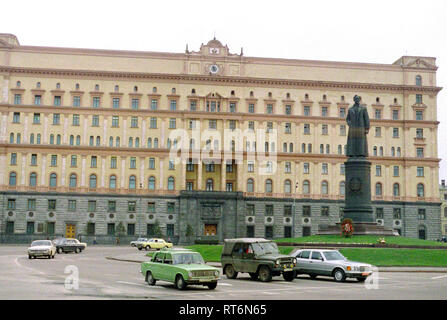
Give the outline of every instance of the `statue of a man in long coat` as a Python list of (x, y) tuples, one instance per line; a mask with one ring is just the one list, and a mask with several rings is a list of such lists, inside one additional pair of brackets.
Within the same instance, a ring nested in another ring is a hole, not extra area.
[(361, 98), (355, 94), (354, 99), (355, 104), (350, 108), (349, 108), (346, 120), (349, 127), (348, 137), (347, 144), (347, 157), (367, 157), (368, 155), (367, 135), (369, 131), (370, 127), (370, 122), (367, 109), (360, 105)]

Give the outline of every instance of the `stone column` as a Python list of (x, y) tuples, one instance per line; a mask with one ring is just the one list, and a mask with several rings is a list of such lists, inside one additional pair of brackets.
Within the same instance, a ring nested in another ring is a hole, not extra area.
[(221, 191), (226, 191), (226, 161), (224, 160), (222, 160), (221, 165)]
[(120, 176), (121, 184), (121, 188), (124, 189), (126, 184), (124, 183), (126, 182), (125, 169), (126, 156), (121, 156), (121, 178)]
[(42, 159), (41, 172), (41, 186), (45, 186), (46, 184), (46, 169), (47, 155), (46, 153), (42, 153), (41, 155)]
[(20, 184), (21, 186), (25, 186), (26, 182), (25, 169), (28, 165), (26, 161), (27, 161), (27, 153), (25, 152), (26, 153), (21, 153), (22, 157), (21, 170), (21, 180)]
[(181, 168), (182, 172), (181, 177), (181, 190), (186, 190), (186, 160), (181, 159)]
[(163, 190), (164, 186), (164, 158), (161, 158), (159, 164), (160, 169), (159, 174), (159, 182), (160, 190)]
[(81, 188), (85, 187), (86, 177), (86, 155), (82, 155), (81, 158)]
[(198, 160), (198, 174), (197, 181), (198, 179), (197, 184), (197, 190), (201, 191), (202, 189), (202, 162), (199, 158)]
[(243, 174), (244, 162), (242, 161), (238, 164), (237, 165), (237, 185), (235, 189), (235, 191), (243, 192), (245, 191), (244, 180), (244, 172)]

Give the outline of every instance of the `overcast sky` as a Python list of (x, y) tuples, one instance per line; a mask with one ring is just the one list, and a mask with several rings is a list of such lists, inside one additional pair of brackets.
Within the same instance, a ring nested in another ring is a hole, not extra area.
[[(195, 51), (214, 36), (229, 47), (231, 52), (236, 53), (243, 47), (245, 56), (379, 63), (391, 64), (403, 55), (436, 56), (439, 68), (437, 74), (437, 85), (441, 87), (447, 86), (447, 1), (441, 0), (416, 1), (412, 0), (362, 1), (335, 0), (329, 1), (285, 1), (281, 0), (267, 1), (228, 0), (224, 1), (151, 1), (147, 0), (105, 1), (52, 1), (48, 0), (30, 1), (6, 1), (1, 3), (0, 33), (11, 33), (17, 36), (21, 45), (172, 52), (184, 52), (186, 44)], [(447, 135), (447, 87), (438, 95), (439, 146), (438, 157), (447, 159), (447, 145), (443, 143)], [(447, 179), (447, 160), (440, 162), (440, 179)]]

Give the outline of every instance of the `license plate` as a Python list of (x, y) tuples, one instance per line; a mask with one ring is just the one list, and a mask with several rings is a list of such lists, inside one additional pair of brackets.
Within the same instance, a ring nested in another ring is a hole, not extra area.
[(283, 270), (285, 271), (293, 271), (293, 268), (287, 268), (285, 269)]
[(368, 276), (371, 274), (369, 272), (366, 272), (362, 273), (362, 276)]
[(208, 282), (211, 280), (207, 279), (199, 279), (199, 282)]

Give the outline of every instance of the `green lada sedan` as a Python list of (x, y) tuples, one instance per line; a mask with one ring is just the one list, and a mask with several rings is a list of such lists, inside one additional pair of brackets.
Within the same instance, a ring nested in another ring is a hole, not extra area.
[(177, 289), (183, 290), (189, 285), (201, 285), (206, 286), (210, 289), (215, 289), (219, 278), (219, 269), (212, 266), (206, 265), (200, 253), (185, 249), (163, 249), (153, 254), (151, 261), (141, 263), (141, 272), (148, 284), (152, 286), (159, 280), (173, 283)]

